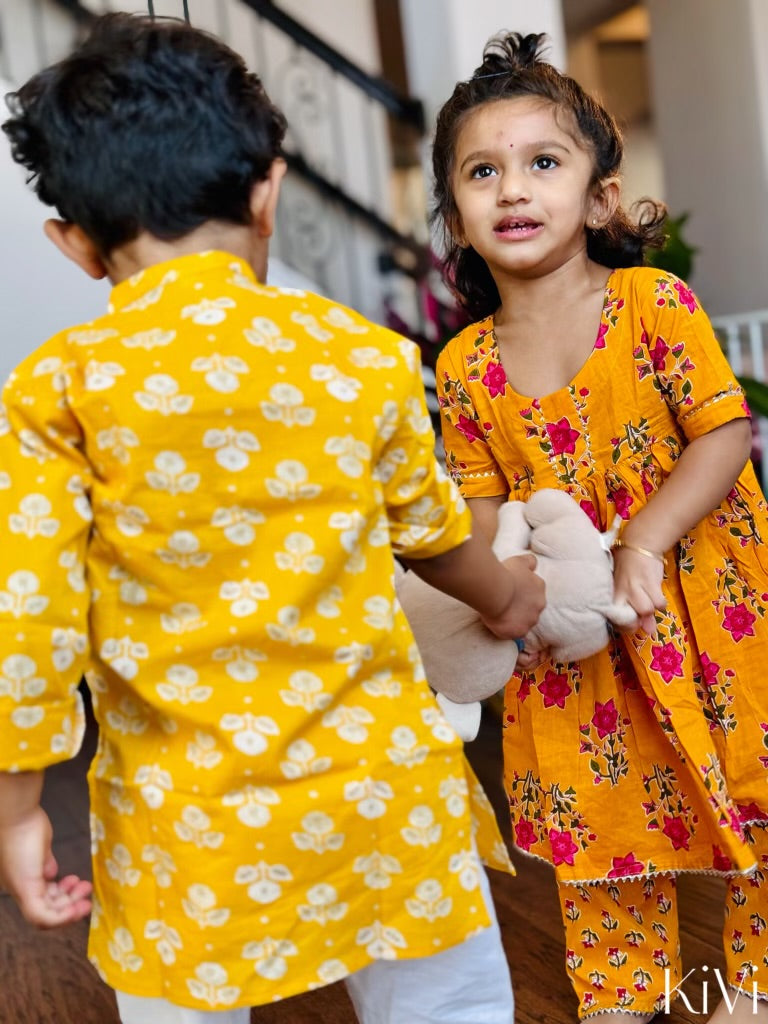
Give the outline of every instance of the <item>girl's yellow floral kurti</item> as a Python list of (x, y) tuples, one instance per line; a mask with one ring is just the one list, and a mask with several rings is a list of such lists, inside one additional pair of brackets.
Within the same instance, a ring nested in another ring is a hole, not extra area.
[[(509, 682), (505, 710), (505, 778), (517, 846), (554, 863), (561, 882), (637, 877), (668, 870), (748, 870), (755, 861), (741, 834), (745, 822), (768, 820), (768, 621), (767, 507), (749, 464), (724, 502), (668, 553), (665, 587), (669, 610), (658, 616), (655, 636), (615, 637), (606, 651), (576, 664), (546, 664)], [(614, 270), (607, 283), (602, 319), (592, 354), (569, 386), (534, 400), (516, 393), (507, 381), (488, 319), (467, 328), (448, 344), (437, 365), (448, 464), (465, 497), (501, 495), (524, 500), (541, 487), (557, 487), (570, 493), (602, 531), (610, 527), (617, 512), (626, 521), (660, 488), (688, 442), (732, 419), (747, 416), (743, 394), (720, 349), (708, 319), (687, 287), (673, 276), (648, 268)]]
[(89, 954), (109, 983), (123, 991), (211, 1009), (262, 1003), (334, 981), (378, 958), (421, 957), (461, 941), (488, 921), (479, 887), (469, 804), (479, 807), (477, 842), (496, 866), (509, 865), (492, 814), (424, 680), (412, 636), (393, 594), (393, 551), (414, 557), (442, 553), (466, 539), (470, 522), (457, 491), (435, 464), (415, 345), (322, 298), (259, 285), (247, 265), (227, 254), (207, 252), (154, 267), (114, 288), (108, 316), (55, 337), (22, 365), (6, 386), (0, 432), (0, 769), (36, 770), (75, 754), (82, 733), (76, 686), (86, 668), (100, 726), (99, 750), (90, 773), (95, 896)]

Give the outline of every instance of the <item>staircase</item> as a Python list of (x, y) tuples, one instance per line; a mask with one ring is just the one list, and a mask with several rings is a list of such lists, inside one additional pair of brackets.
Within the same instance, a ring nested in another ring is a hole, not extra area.
[(363, 70), (269, 0), (163, 0), (126, 2), (122, 0), (4, 0), (0, 16), (0, 76), (19, 84), (36, 70), (67, 54), (95, 16), (114, 9), (181, 17), (187, 7), (193, 24), (215, 34), (238, 52), (260, 76), (270, 96), (285, 112), (289, 126), (284, 149), (290, 170), (285, 178), (271, 254), (315, 283), (318, 291), (422, 342), (426, 364), (434, 362), (434, 342), (447, 334), (452, 303), (435, 300), (437, 277), (426, 239), (396, 225), (391, 137), (393, 129), (412, 140), (413, 166), (419, 168), (424, 127), (423, 112), (419, 101), (399, 95), (386, 81)]

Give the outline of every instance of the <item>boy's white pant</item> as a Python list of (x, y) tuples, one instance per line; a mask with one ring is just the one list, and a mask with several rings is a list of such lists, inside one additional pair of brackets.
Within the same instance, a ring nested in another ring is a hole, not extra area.
[[(406, 960), (378, 961), (347, 977), (346, 985), (360, 1024), (514, 1024), (514, 1006), (510, 976), (485, 872), (480, 872), (484, 895), (492, 921), (492, 925), (458, 945), (426, 958)], [(219, 1011), (203, 1011), (177, 1006), (161, 999), (149, 999), (116, 992), (121, 1024), (249, 1024), (251, 1011), (247, 1008)]]

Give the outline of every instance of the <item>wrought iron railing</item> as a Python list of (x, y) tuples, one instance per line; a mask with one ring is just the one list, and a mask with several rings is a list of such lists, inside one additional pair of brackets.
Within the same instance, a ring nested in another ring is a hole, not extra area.
[[(435, 336), (425, 299), (425, 278), (430, 271), (430, 252), (422, 237), (397, 223), (393, 210), (390, 118), (406, 125), (414, 143), (414, 165), (418, 164), (425, 120), (420, 102), (401, 95), (383, 79), (366, 71), (269, 0), (188, 0), (191, 23), (212, 31), (239, 52), (262, 78), (269, 93), (287, 115), (289, 126), (285, 147), (289, 165), (272, 248), (273, 254), (317, 283), (317, 289), (381, 322), (399, 321), (408, 324), (416, 336)], [(0, 72), (12, 82), (22, 81), (33, 71), (66, 54), (94, 17), (108, 10), (148, 10), (147, 3), (135, 0), (4, 0), (0, 18)], [(153, 5), (164, 15), (174, 6), (168, 0)], [(26, 45), (20, 48), (13, 43), (20, 33), (26, 34)], [(178, 16), (182, 14), (182, 0), (177, 0)]]

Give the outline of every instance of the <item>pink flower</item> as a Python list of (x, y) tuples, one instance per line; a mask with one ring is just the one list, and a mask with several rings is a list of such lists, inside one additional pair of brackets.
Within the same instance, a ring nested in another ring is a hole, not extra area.
[(470, 419), (463, 414), (460, 414), (456, 425), (458, 430), (464, 435), (469, 443), (473, 443), (476, 439), (483, 439), (484, 435), (479, 423)]
[(595, 702), (595, 711), (591, 720), (591, 724), (595, 727), (599, 737), (602, 739), (607, 735), (615, 732), (618, 724), (618, 712), (615, 706), (613, 697), (607, 702), (603, 704)]
[(533, 825), (530, 821), (521, 820), (516, 823), (514, 827), (516, 844), (523, 850), (529, 851), (534, 844), (538, 841)]
[(607, 333), (610, 326), (606, 323), (601, 323), (598, 332), (594, 346), (594, 348), (599, 349), (605, 348), (605, 336)]
[(616, 878), (637, 875), (641, 873), (644, 869), (644, 864), (637, 859), (633, 852), (630, 852), (622, 857), (614, 857), (612, 860), (612, 867), (607, 876)]
[(609, 499), (613, 501), (615, 505), (617, 513), (625, 520), (629, 518), (629, 510), (634, 503), (634, 499), (629, 493), (626, 488), (621, 487), (609, 496)]
[(559, 673), (549, 669), (541, 683), (537, 686), (544, 699), (544, 708), (555, 706), (564, 709), (566, 700), (572, 691), (567, 679), (567, 674)]
[(574, 842), (570, 832), (560, 831), (553, 829), (549, 830), (549, 841), (551, 846), (553, 857), (553, 864), (556, 866), (563, 863), (573, 866), (573, 856), (578, 850), (578, 845)]
[(723, 627), (731, 633), (734, 641), (738, 642), (746, 636), (754, 636), (753, 623), (755, 622), (756, 616), (748, 610), (743, 603), (725, 609)]
[(575, 442), (580, 438), (580, 432), (571, 427), (567, 417), (563, 417), (556, 423), (546, 423), (546, 429), (552, 444), (552, 449), (554, 455), (566, 454), (575, 454)]
[(677, 850), (682, 848), (688, 850), (689, 846), (690, 834), (681, 818), (664, 815), (664, 826), (661, 831), (672, 843), (673, 849)]
[(507, 382), (505, 372), (502, 365), (498, 362), (490, 361), (487, 366), (485, 374), (481, 380), (488, 390), (490, 397), (493, 398), (499, 395), (503, 395)]
[(649, 354), (651, 358), (653, 367), (656, 372), (663, 370), (666, 358), (669, 352), (669, 348), (663, 339), (659, 336), (656, 341), (654, 348), (649, 350)]
[(695, 297), (690, 289), (685, 286), (681, 281), (674, 281), (673, 286), (678, 295), (680, 303), (685, 306), (691, 314), (697, 309), (697, 303)]
[(671, 642), (660, 646), (656, 645), (652, 646), (652, 659), (650, 667), (660, 673), (665, 682), (669, 683), (674, 677), (683, 677), (682, 667), (683, 655)]
[(740, 825), (753, 821), (765, 821), (768, 817), (765, 812), (753, 801), (750, 804), (738, 804), (738, 813)]
[(587, 499), (582, 499), (579, 503), (581, 508), (589, 517), (595, 527), (599, 529), (600, 528), (598, 519), (597, 512), (591, 500)]
[(703, 683), (708, 687), (715, 685), (717, 681), (717, 675), (720, 670), (720, 666), (712, 661), (706, 653), (702, 652), (700, 656)]
[(733, 871), (733, 864), (730, 858), (724, 854), (718, 846), (713, 844), (712, 848), (713, 854), (713, 860), (712, 865), (715, 870), (720, 871)]

